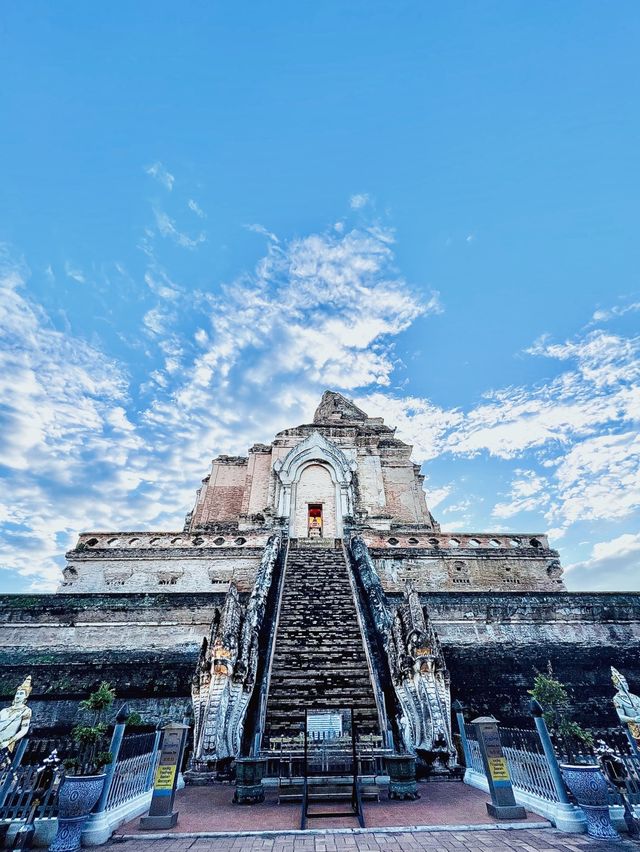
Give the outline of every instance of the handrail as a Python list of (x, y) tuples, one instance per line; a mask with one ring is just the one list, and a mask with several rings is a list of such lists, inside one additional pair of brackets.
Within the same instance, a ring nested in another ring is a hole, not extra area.
[(373, 663), (371, 652), (370, 642), (362, 612), (362, 607), (354, 574), (353, 565), (349, 552), (343, 540), (341, 547), (345, 561), (359, 626), (372, 685), (377, 708), (381, 735), (386, 738), (388, 723), (383, 691), (381, 687), (378, 673)]
[[(249, 753), (253, 756), (257, 756), (261, 750), (266, 720), (267, 706), (273, 660), (280, 615), (286, 570), (289, 554), (290, 540), (287, 536), (278, 556), (278, 561), (275, 567), (277, 572), (276, 583), (275, 618), (263, 620), (269, 622), (269, 629), (267, 641), (268, 650), (266, 654), (266, 661), (261, 674), (261, 683), (257, 696), (256, 721), (249, 746)], [(272, 579), (272, 589), (274, 584)]]

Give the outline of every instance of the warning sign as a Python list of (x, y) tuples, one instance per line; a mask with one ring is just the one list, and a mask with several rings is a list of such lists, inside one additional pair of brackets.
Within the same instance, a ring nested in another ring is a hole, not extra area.
[(165, 790), (172, 791), (177, 768), (175, 764), (173, 765), (162, 765), (158, 766), (156, 773), (154, 787), (155, 790)]
[(488, 759), (489, 771), (494, 782), (508, 782), (510, 779), (509, 771), (505, 757), (489, 757)]

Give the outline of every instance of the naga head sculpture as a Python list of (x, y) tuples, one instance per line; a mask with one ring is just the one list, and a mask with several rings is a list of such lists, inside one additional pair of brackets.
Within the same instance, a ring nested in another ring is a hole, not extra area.
[(226, 648), (220, 643), (215, 643), (212, 649), (211, 655), (212, 659), (212, 670), (214, 674), (231, 677), (233, 674), (234, 667), (233, 662), (233, 654), (230, 650)]
[(624, 675), (612, 666), (611, 669), (611, 675), (612, 681), (614, 685), (617, 690), (628, 691), (628, 683)]

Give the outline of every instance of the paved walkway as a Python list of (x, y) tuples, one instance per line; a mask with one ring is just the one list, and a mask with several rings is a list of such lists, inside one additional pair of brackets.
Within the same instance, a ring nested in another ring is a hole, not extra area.
[(583, 835), (564, 834), (552, 829), (523, 829), (514, 830), (432, 831), (387, 831), (383, 830), (333, 831), (212, 837), (184, 838), (173, 836), (160, 840), (134, 838), (113, 840), (107, 852), (366, 852), (417, 852), (421, 850), (441, 850), (445, 852), (547, 852), (617, 852), (639, 850), (640, 846), (628, 840), (618, 843), (595, 841)]
[[(188, 832), (232, 832), (300, 829), (301, 803), (277, 803), (277, 788), (267, 788), (265, 803), (249, 806), (232, 805), (234, 788), (226, 783), (208, 787), (188, 787), (177, 794), (175, 808), (179, 813), (178, 825), (170, 833), (177, 834)], [(486, 813), (487, 794), (462, 783), (453, 782), (431, 783), (419, 783), (421, 798), (414, 802), (390, 801), (383, 791), (379, 802), (365, 801), (363, 807), (367, 828), (454, 825), (489, 825), (497, 822)], [(358, 823), (353, 817), (309, 820), (309, 828), (316, 829), (355, 828)], [(120, 827), (117, 834), (126, 835), (139, 832), (139, 820), (135, 819)], [(346, 803), (326, 803), (318, 806), (314, 805), (314, 810), (346, 810)], [(547, 821), (535, 814), (528, 814), (527, 821), (540, 824)]]

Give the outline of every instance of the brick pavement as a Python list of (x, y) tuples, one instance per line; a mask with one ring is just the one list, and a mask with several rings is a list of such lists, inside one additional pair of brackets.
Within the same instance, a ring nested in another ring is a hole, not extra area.
[[(267, 788), (265, 803), (251, 806), (239, 806), (232, 804), (233, 788), (229, 785), (214, 785), (210, 787), (188, 787), (177, 794), (175, 807), (179, 814), (178, 825), (169, 833), (226, 832), (238, 833), (259, 830), (285, 831), (300, 828), (300, 803), (278, 803), (277, 788)], [(383, 791), (380, 802), (364, 802), (365, 825), (369, 828), (385, 827), (390, 828), (398, 827), (495, 824), (495, 819), (489, 816), (486, 808), (487, 794), (462, 783), (422, 783), (418, 786), (422, 797), (416, 802), (389, 801)], [(357, 825), (353, 818), (335, 819), (310, 822), (309, 827), (315, 829), (352, 828)], [(119, 835), (139, 832), (139, 820), (135, 819), (117, 829)], [(324, 803), (321, 810), (345, 810), (345, 804)], [(535, 814), (528, 814), (528, 821), (540, 823), (546, 820)]]
[(169, 836), (162, 839), (140, 838), (116, 839), (110, 843), (108, 852), (377, 852), (417, 852), (421, 850), (440, 850), (444, 852), (546, 852), (617, 852), (640, 850), (640, 845), (628, 840), (617, 843), (595, 841), (584, 835), (564, 834), (553, 829), (522, 829), (515, 830), (487, 829), (465, 831), (449, 830), (396, 831), (360, 830), (231, 835), (214, 837), (191, 837)]

